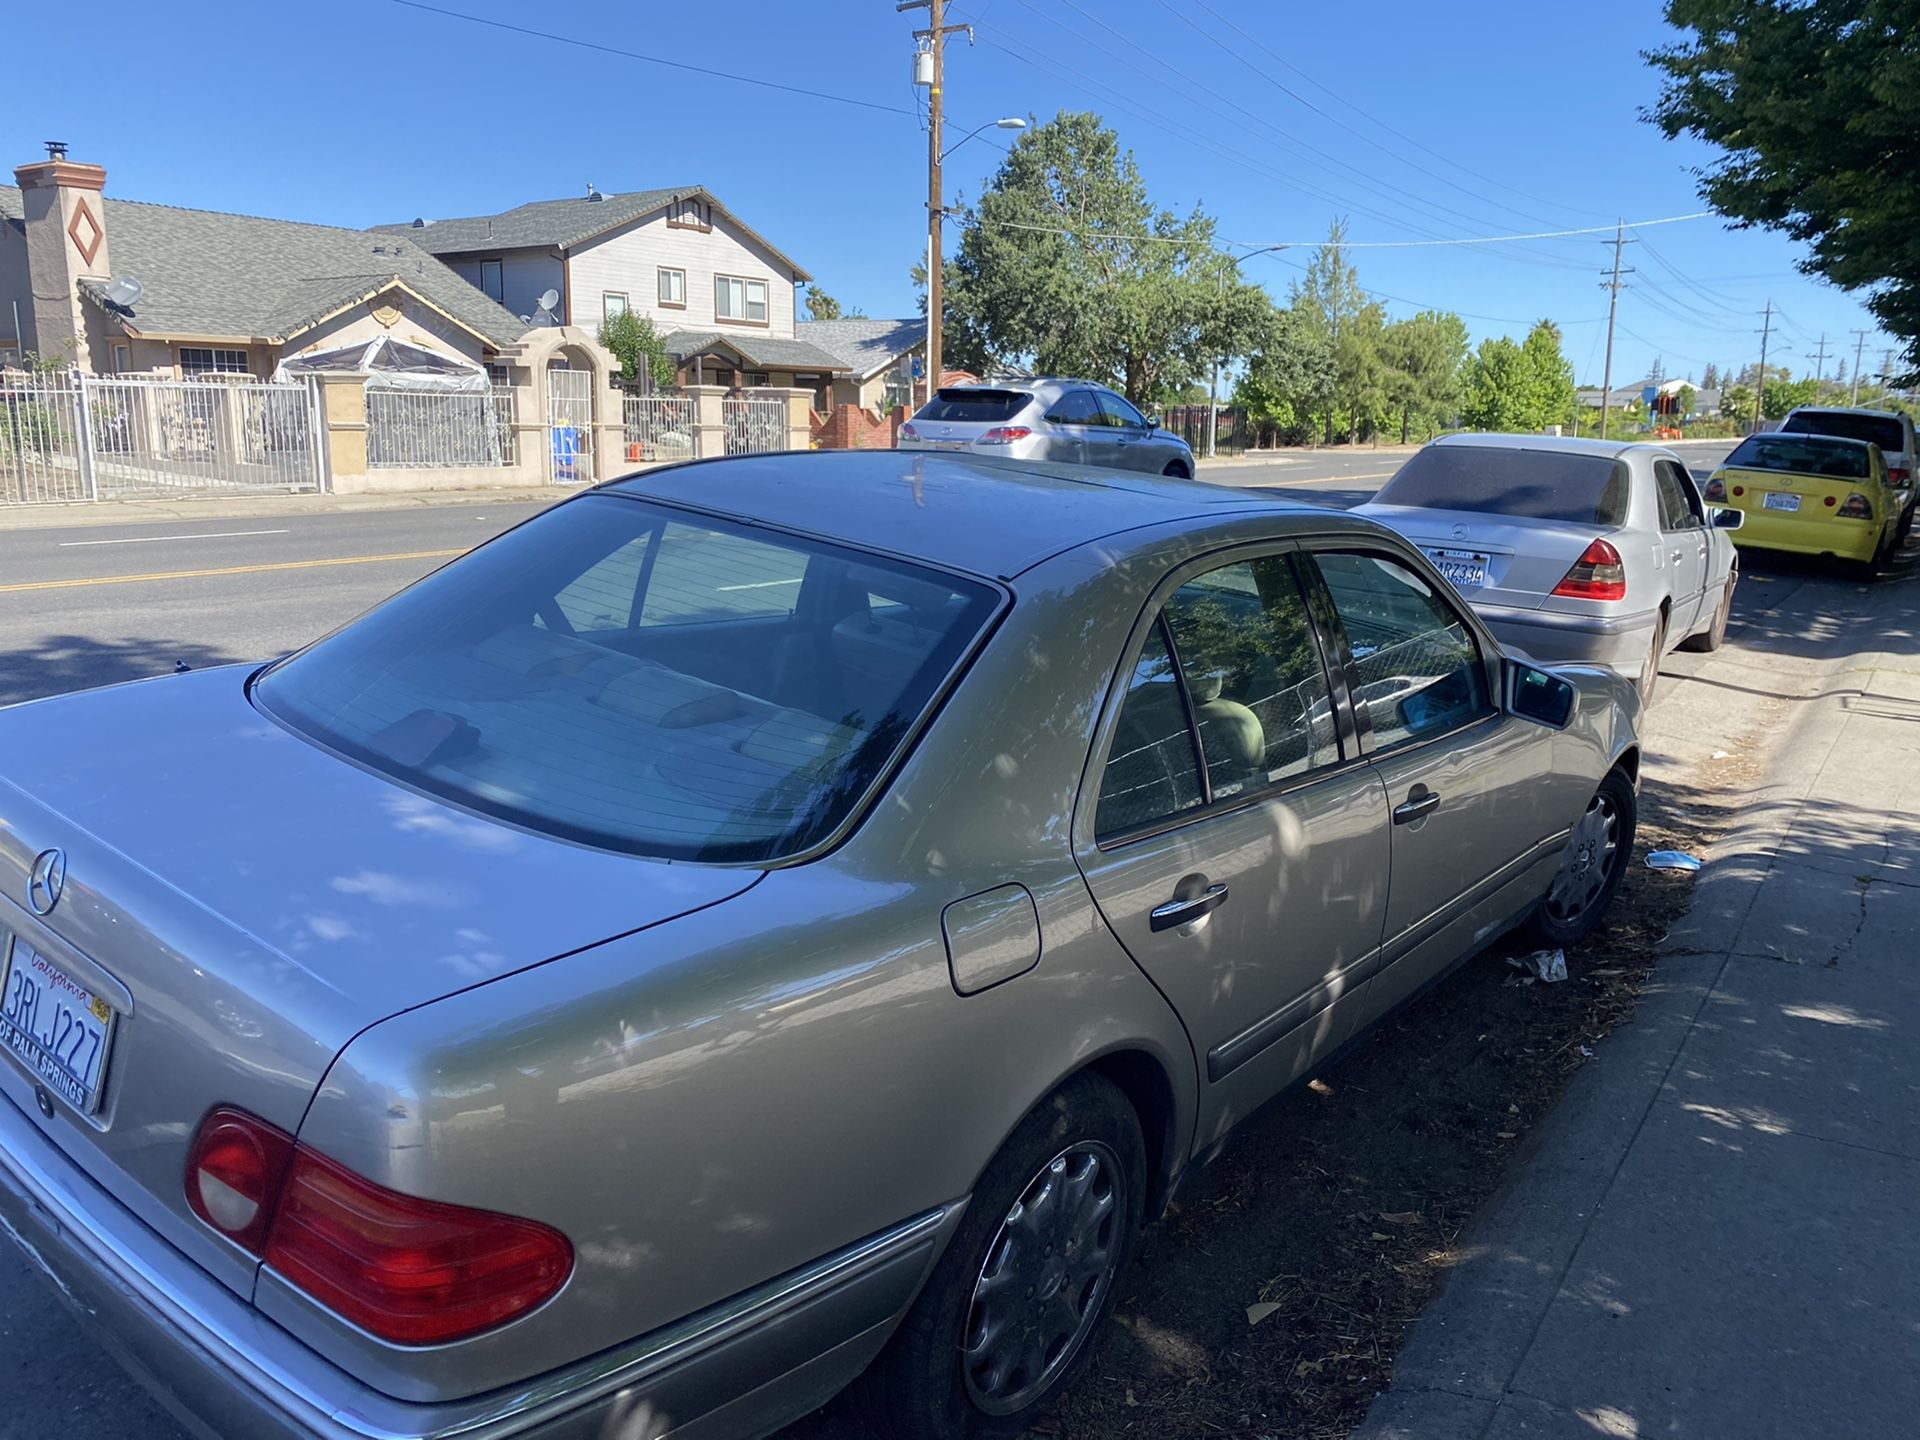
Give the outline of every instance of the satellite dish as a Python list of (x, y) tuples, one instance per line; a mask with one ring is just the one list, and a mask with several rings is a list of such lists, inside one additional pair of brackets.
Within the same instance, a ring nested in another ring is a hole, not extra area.
[(539, 298), (537, 303), (539, 308), (543, 310), (552, 311), (559, 301), (560, 295), (558, 289), (548, 288)]
[(129, 310), (137, 303), (144, 293), (144, 286), (137, 280), (129, 276), (118, 276), (113, 278), (104, 291), (107, 300), (116, 307)]

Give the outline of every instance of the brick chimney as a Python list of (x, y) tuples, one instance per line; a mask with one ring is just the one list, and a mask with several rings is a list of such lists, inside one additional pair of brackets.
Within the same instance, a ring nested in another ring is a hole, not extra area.
[(91, 368), (85, 314), (77, 283), (83, 278), (109, 279), (111, 272), (102, 195), (106, 171), (97, 165), (68, 161), (64, 142), (46, 142), (48, 159), (17, 167), (14, 173), (22, 195), (33, 313), (34, 349), (44, 358), (66, 356), (85, 368)]

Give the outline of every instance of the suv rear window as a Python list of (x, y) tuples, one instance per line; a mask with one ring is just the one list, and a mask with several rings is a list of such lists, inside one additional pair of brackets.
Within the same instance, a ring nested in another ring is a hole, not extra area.
[(1000, 423), (1010, 419), (1029, 403), (1032, 397), (1026, 392), (997, 389), (956, 389), (940, 389), (914, 418), (932, 421), (971, 423)]
[(1905, 428), (1898, 419), (1846, 411), (1801, 411), (1789, 415), (1781, 424), (1780, 432), (1787, 433), (1841, 437), (1878, 444), (1888, 457), (1897, 457), (1905, 452)]
[(396, 781), (530, 829), (608, 849), (668, 858), (766, 862), (805, 848), (834, 831), (889, 762), (996, 607), (989, 586), (906, 562), (616, 496), (586, 496), (562, 505), (441, 570), (357, 621), (265, 672), (253, 686), (254, 702), (292, 729)]
[(1823, 435), (1795, 434), (1780, 431), (1753, 435), (1736, 448), (1723, 463), (1726, 467), (1763, 470), (1850, 479), (1865, 478), (1870, 474), (1869, 451), (1862, 444)]
[(1607, 456), (1524, 449), (1438, 445), (1418, 451), (1375, 496), (1376, 503), (1416, 508), (1495, 513), (1518, 518), (1610, 527), (1625, 523), (1629, 479), (1625, 463)]

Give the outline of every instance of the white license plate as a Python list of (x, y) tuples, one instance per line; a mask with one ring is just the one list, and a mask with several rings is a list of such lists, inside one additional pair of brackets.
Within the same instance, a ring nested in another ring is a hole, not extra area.
[(97, 1110), (116, 1017), (110, 1005), (16, 937), (0, 978), (0, 1044), (17, 1057), (47, 1087), (85, 1115)]
[(1487, 577), (1488, 557), (1483, 553), (1445, 549), (1427, 548), (1425, 551), (1443, 576), (1458, 590), (1485, 586)]
[(1763, 509), (1790, 512), (1798, 512), (1802, 498), (1797, 494), (1776, 492), (1766, 492), (1763, 497)]

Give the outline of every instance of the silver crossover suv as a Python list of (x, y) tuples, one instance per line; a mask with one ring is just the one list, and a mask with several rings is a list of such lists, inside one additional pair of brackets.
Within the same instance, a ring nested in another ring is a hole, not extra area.
[(1127, 469), (1187, 478), (1194, 475), (1194, 457), (1188, 443), (1147, 417), (1123, 397), (1096, 383), (1067, 379), (1026, 380), (943, 387), (899, 430), (899, 449), (969, 452), (992, 457)]
[[(955, 1440), (1023, 1430), (1074, 1380), (1117, 1299), (1141, 1226), (1237, 1122), (1510, 926), (1568, 945), (1598, 925), (1633, 846), (1639, 762), (1631, 685), (1600, 669), (1551, 673), (1509, 658), (1416, 546), (1371, 521), (1186, 481), (936, 455), (818, 452), (670, 466), (567, 499), (279, 663), (215, 668), (0, 710), (0, 1233), (203, 1432), (239, 1440), (586, 1440), (763, 1436), (859, 1377), (869, 1415), (894, 1440)], [(0, 1415), (37, 1399), (40, 1371), (19, 1363), (0, 1376)]]

